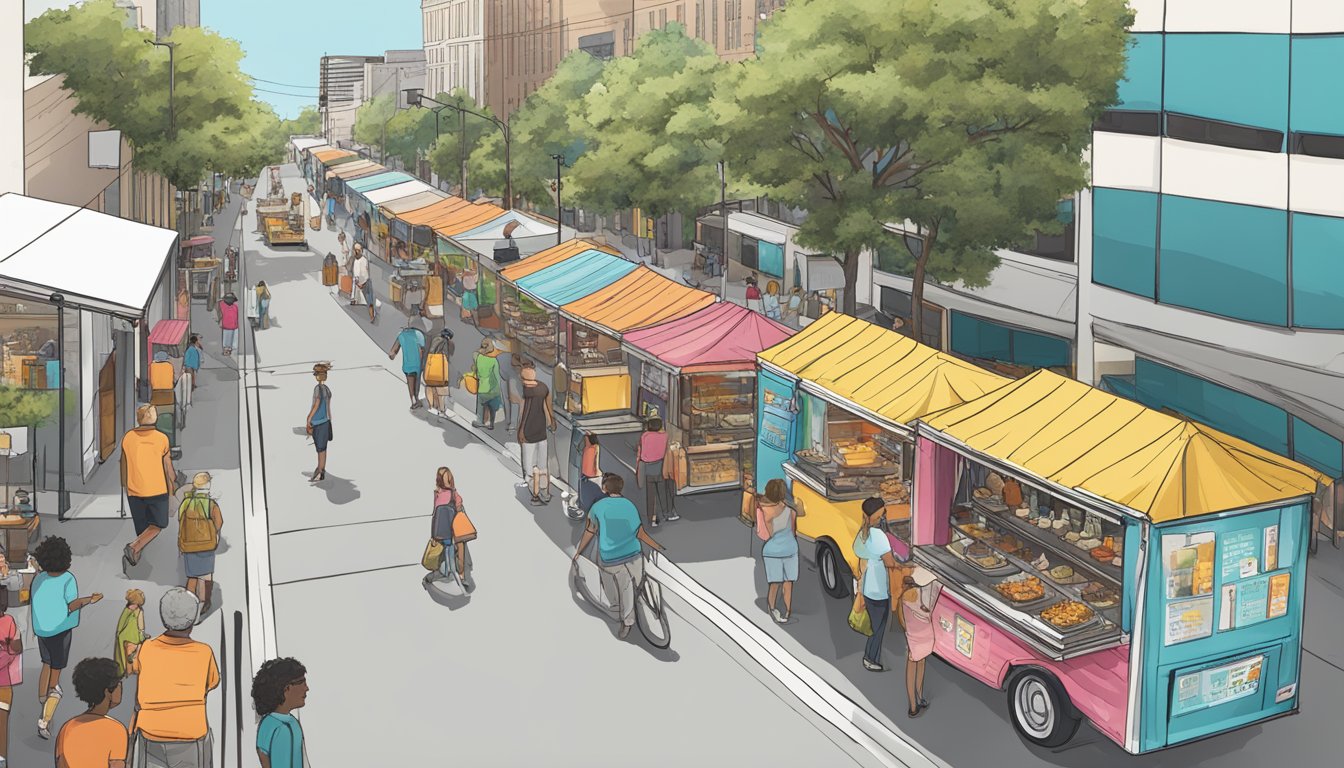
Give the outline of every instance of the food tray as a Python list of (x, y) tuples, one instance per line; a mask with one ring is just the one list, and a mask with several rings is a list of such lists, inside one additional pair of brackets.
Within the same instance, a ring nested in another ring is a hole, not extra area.
[[(1075, 570), (1073, 576), (1067, 579), (1059, 580), (1052, 577), (1047, 569), (1046, 571), (1040, 571), (1043, 577), (1050, 583), (1061, 585), (1076, 585), (1085, 583), (1091, 580), (1086, 575), (1080, 574)], [(1058, 563), (1052, 563), (1051, 567), (1057, 567)], [(1047, 552), (1046, 556), (1049, 560), (1051, 553)]]
[(1120, 605), (1122, 598), (1119, 589), (1114, 587), (1108, 587), (1115, 595), (1113, 601), (1101, 601), (1095, 602), (1082, 595), (1082, 590), (1080, 590), (1081, 601), (1095, 610), (1105, 610), (1114, 608)]
[[(1044, 624), (1048, 626), (1053, 630), (1060, 633), (1070, 635), (1075, 634), (1083, 630), (1091, 628), (1099, 622), (1100, 616), (1096, 610), (1089, 608), (1092, 612), (1092, 616), (1088, 619), (1077, 624), (1067, 627), (1060, 627), (1047, 620), (1041, 616), (1042, 612), (1052, 606), (1048, 605), (1040, 611), (1036, 613), (1037, 618)], [(1059, 602), (1077, 601), (1067, 599), (1063, 601), (1054, 601), (1051, 605), (1057, 604)]]
[(1008, 561), (1004, 560), (1002, 565), (991, 567), (984, 566), (968, 557), (964, 553), (964, 544), (960, 542), (954, 542), (945, 547), (960, 559), (978, 571), (988, 576), (1010, 576), (1020, 572), (1020, 569)]
[(1002, 580), (995, 585), (994, 594), (1006, 603), (1019, 610), (1034, 612), (1038, 608), (1044, 609), (1058, 600), (1057, 596), (1053, 595), (1048, 585), (1043, 581), (1044, 590), (1040, 597), (1029, 600), (1021, 601), (1015, 600), (997, 589), (998, 584), (1021, 580), (1016, 575)]

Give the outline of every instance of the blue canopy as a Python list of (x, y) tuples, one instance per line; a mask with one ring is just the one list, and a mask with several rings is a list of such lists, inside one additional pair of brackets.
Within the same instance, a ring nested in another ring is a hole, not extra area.
[(519, 279), (517, 283), (518, 288), (547, 305), (557, 307), (582, 298), (603, 289), (636, 269), (637, 265), (618, 256), (594, 249), (590, 249)]
[(401, 172), (389, 171), (347, 182), (347, 187), (358, 192), (367, 192), (414, 180), (412, 176)]

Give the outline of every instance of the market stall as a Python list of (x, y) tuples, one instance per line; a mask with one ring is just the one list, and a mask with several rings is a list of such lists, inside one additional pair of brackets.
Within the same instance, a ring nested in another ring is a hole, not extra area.
[(1074, 735), (1080, 716), (1132, 754), (1151, 751), (1291, 712), (1297, 708), (1307, 545), (1313, 504), (1325, 502), (1327, 478), (1302, 465), (1197, 423), (1191, 423), (1043, 370), (968, 403), (925, 417), (918, 426), (918, 489), (913, 529), (914, 559), (937, 576), (944, 588), (933, 610), (937, 655), (980, 680), (1009, 691), (1010, 715), (1022, 736), (1040, 745), (1058, 746)]
[(804, 505), (807, 514), (798, 520), (798, 533), (816, 542), (815, 555), (823, 589), (835, 597), (847, 597), (857, 564), (852, 545), (860, 525), (862, 500), (874, 495), (885, 499), (893, 547), (901, 558), (909, 556), (911, 487), (915, 468), (913, 420), (975, 398), (1007, 384), (1007, 380), (879, 326), (839, 313), (831, 313), (758, 356), (755, 491), (762, 492), (770, 479), (783, 478), (790, 484), (793, 501)]
[(657, 416), (665, 418), (671, 444), (681, 446), (686, 455), (685, 483), (677, 487), (680, 494), (741, 486), (743, 471), (751, 472), (755, 434), (756, 354), (788, 339), (794, 331), (732, 302), (719, 302), (681, 318), (625, 333), (621, 343), (628, 353), (641, 361), (635, 412), (642, 418)]
[(499, 296), (498, 303), (505, 337), (516, 342), (518, 351), (552, 371), (558, 363), (557, 341), (558, 335), (557, 313), (532, 299), (516, 287), (516, 281), (590, 250), (594, 250), (614, 256), (620, 256), (615, 250), (584, 240), (572, 240), (542, 251), (522, 261), (503, 267), (499, 273)]

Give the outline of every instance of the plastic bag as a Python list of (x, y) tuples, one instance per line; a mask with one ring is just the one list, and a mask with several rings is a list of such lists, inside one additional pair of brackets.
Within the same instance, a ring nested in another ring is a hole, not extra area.
[(851, 629), (865, 636), (873, 636), (873, 630), (870, 617), (865, 609), (861, 607), (859, 598), (856, 598), (848, 618), (848, 623)]

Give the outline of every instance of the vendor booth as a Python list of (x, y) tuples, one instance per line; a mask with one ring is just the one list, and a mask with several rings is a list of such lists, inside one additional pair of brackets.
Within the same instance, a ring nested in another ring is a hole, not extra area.
[(1007, 380), (889, 330), (840, 313), (830, 313), (782, 343), (758, 355), (755, 490), (762, 493), (768, 480), (785, 477), (791, 487), (792, 501), (803, 506), (807, 514), (798, 518), (798, 533), (816, 542), (815, 557), (823, 589), (836, 598), (848, 596), (857, 564), (852, 545), (860, 526), (862, 500), (874, 495), (885, 499), (893, 547), (898, 557), (908, 558), (910, 537), (910, 498), (915, 466), (913, 422), (916, 418), (975, 399), (1006, 384)]
[(501, 265), (495, 261), (493, 249), (487, 249), (482, 253), (466, 247), (457, 241), (456, 235), (488, 225), (505, 214), (503, 209), (483, 199), (474, 203), (460, 207), (435, 221), (433, 227), (440, 263), (445, 270), (453, 272), (454, 278), (445, 294), (445, 298), (451, 299), (462, 314), (469, 315), (479, 328), (495, 331), (503, 326), (498, 307), (498, 271)]
[(516, 341), (517, 351), (552, 371), (558, 365), (558, 326), (556, 309), (534, 300), (526, 293), (517, 289), (517, 281), (592, 250), (619, 258), (619, 253), (613, 249), (584, 240), (572, 240), (540, 252), (527, 259), (504, 267), (500, 272), (499, 306), (505, 337)]
[(925, 417), (918, 426), (919, 461), (913, 532), (914, 560), (935, 574), (944, 587), (933, 609), (935, 654), (981, 681), (1008, 690), (1010, 716), (1021, 736), (1041, 746), (1059, 746), (1072, 737), (1082, 717), (1130, 753), (1147, 752), (1262, 721), (1297, 709), (1309, 522), (1314, 503), (1324, 503), (1329, 480), (1312, 469), (1200, 424), (1182, 420), (1043, 370), (968, 403)]
[(635, 411), (641, 418), (664, 417), (671, 445), (679, 445), (686, 455), (685, 483), (678, 486), (678, 494), (741, 487), (743, 472), (751, 473), (755, 434), (756, 354), (788, 339), (794, 331), (736, 303), (721, 301), (686, 316), (623, 334), (622, 346), (641, 362)]

